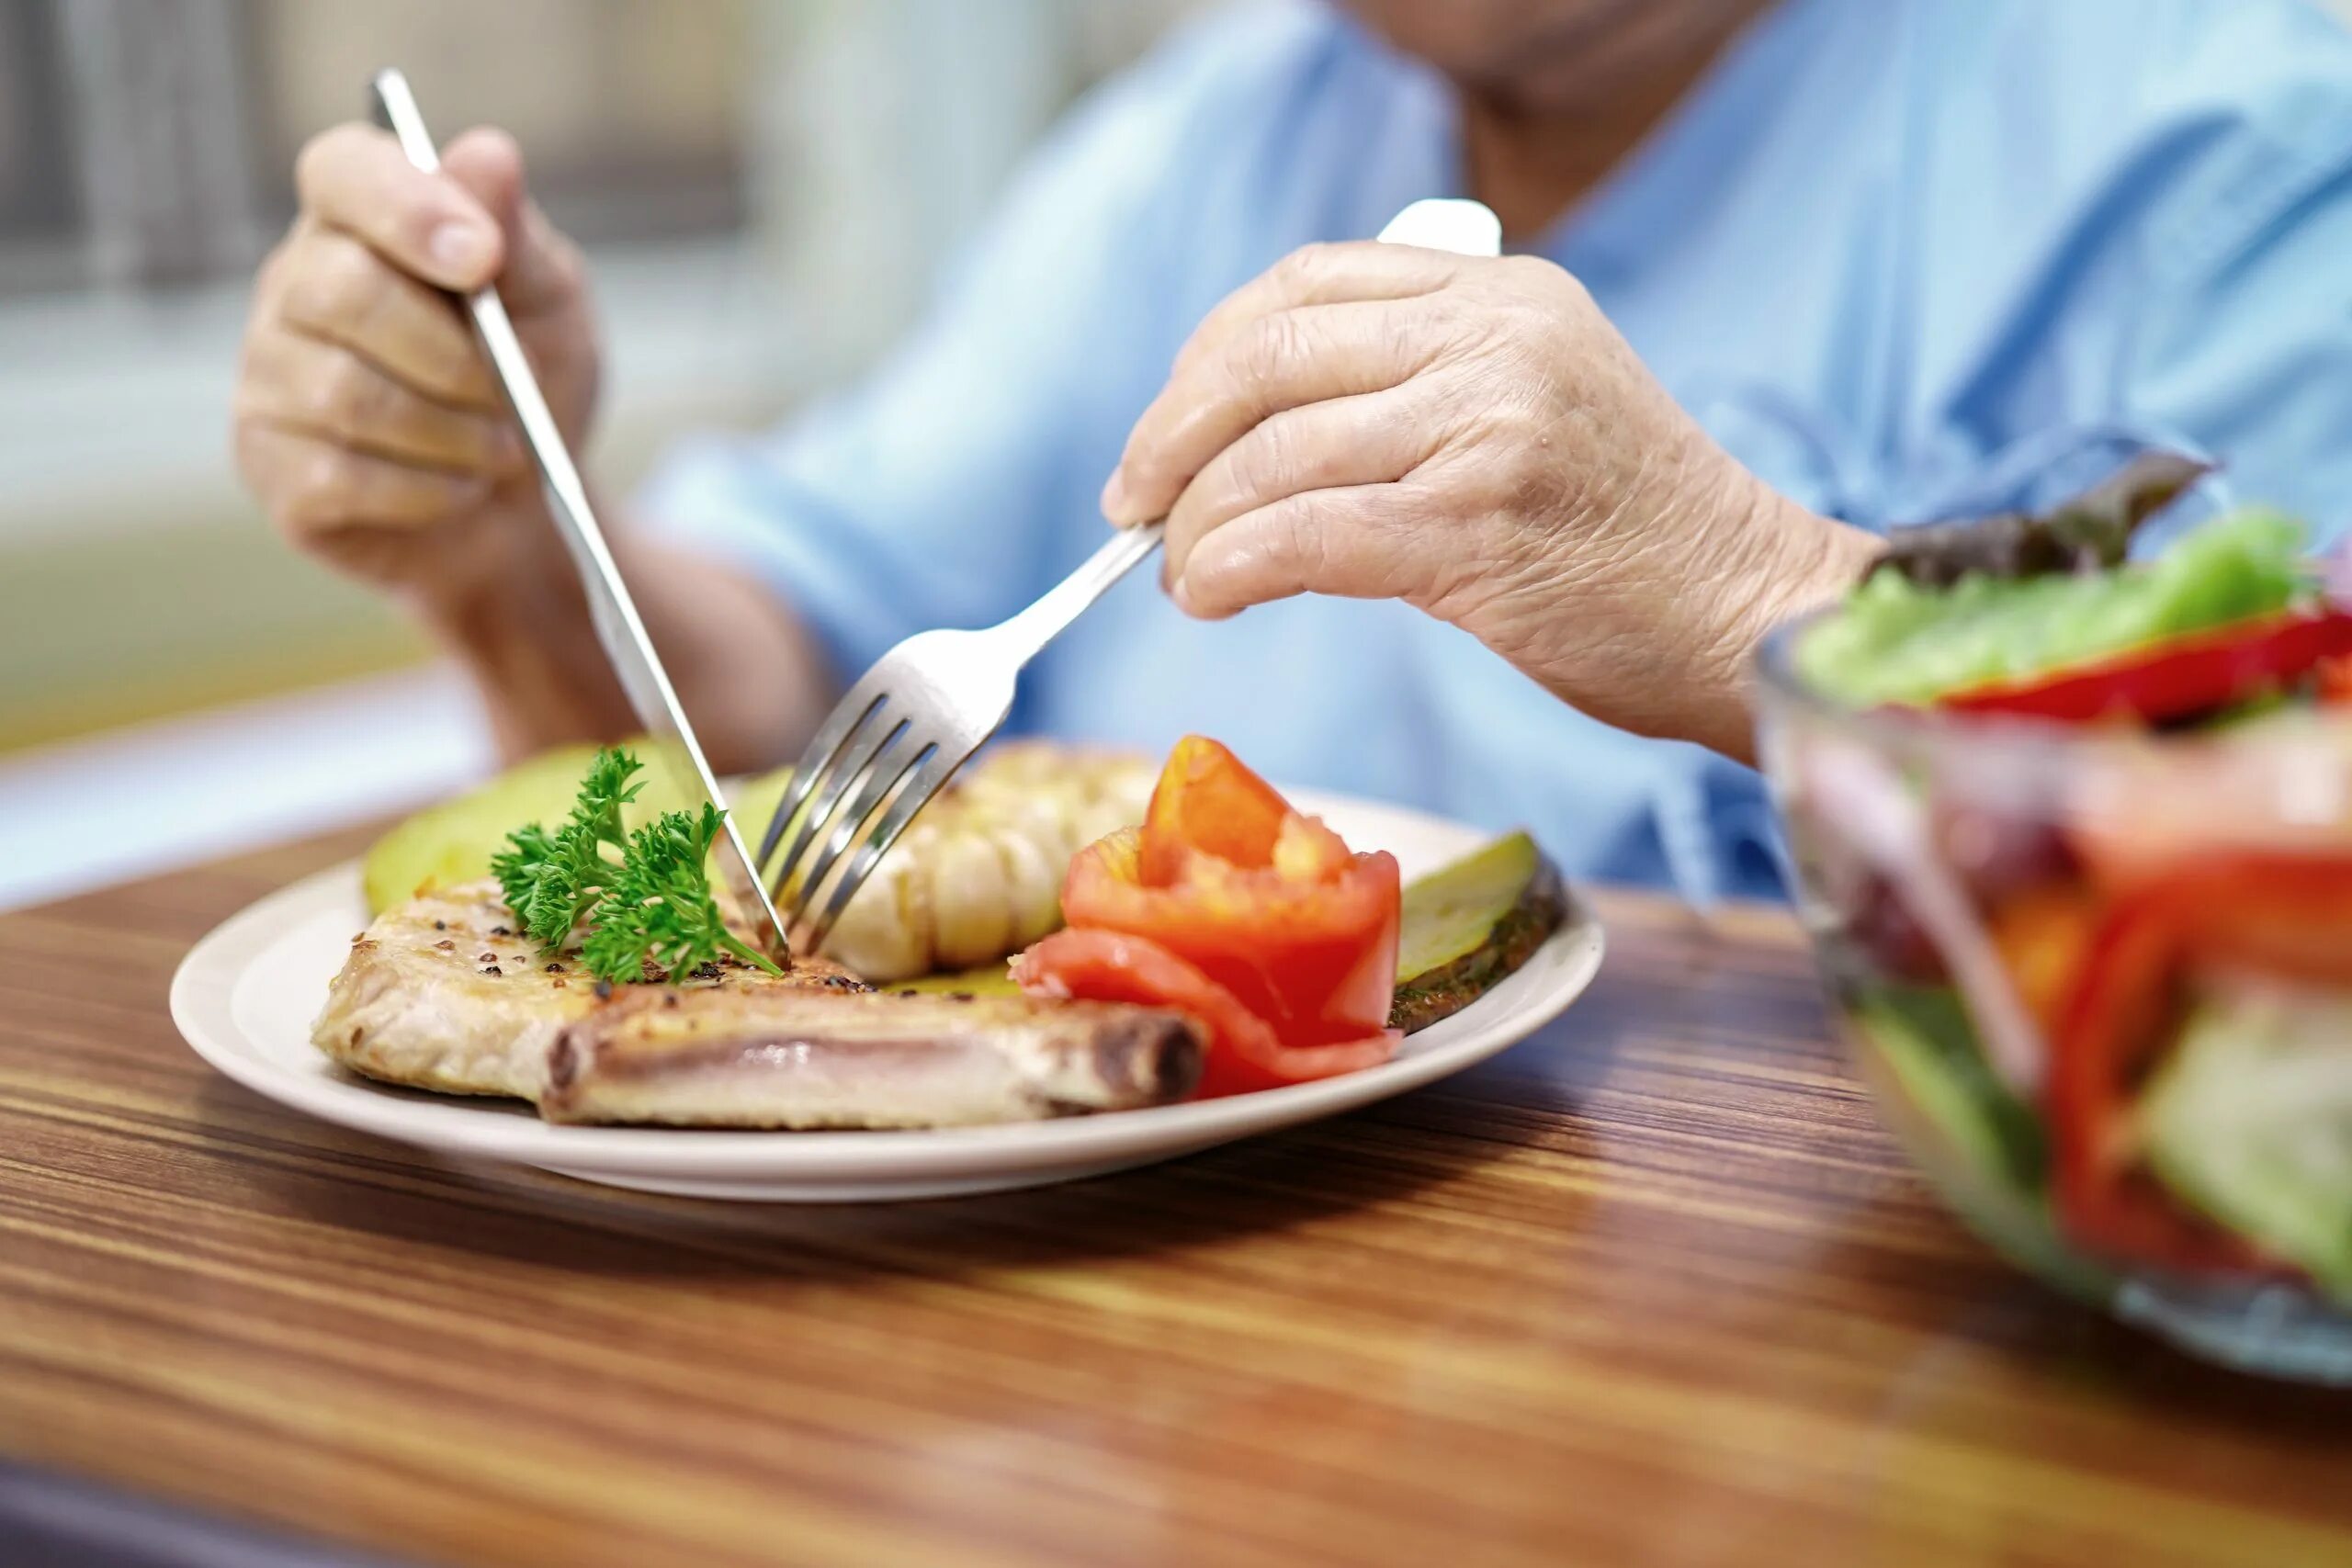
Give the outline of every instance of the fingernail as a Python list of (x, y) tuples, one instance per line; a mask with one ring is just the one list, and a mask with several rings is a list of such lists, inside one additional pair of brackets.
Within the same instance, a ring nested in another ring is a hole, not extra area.
[(1195, 615), (1195, 610), (1185, 582), (1182, 578), (1178, 578), (1169, 588), (1169, 596), (1179, 610), (1189, 615)]
[(1100, 505), (1103, 515), (1112, 522), (1124, 524), (1128, 520), (1126, 513), (1130, 503), (1125, 486), (1123, 468), (1114, 471), (1106, 483), (1102, 492)]
[(470, 277), (487, 262), (490, 252), (490, 239), (478, 225), (462, 221), (452, 221), (442, 224), (432, 232), (429, 241), (429, 252), (435, 265), (453, 276)]

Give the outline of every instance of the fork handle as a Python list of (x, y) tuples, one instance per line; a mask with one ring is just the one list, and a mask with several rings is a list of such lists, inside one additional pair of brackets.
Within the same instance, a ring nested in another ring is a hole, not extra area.
[(1159, 549), (1165, 531), (1163, 521), (1115, 530), (1112, 538), (1069, 575), (1023, 611), (1002, 623), (997, 629), (1022, 645), (1021, 661), (1024, 664), (1132, 570)]

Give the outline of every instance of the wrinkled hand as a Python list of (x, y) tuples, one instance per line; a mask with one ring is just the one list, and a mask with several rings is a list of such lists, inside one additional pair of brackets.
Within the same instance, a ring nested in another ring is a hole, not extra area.
[(440, 174), (415, 170), (388, 132), (351, 123), (322, 133), (304, 148), (297, 167), (300, 213), (262, 268), (252, 304), (235, 399), (234, 448), (242, 474), (281, 530), (307, 551), (429, 612), (452, 612), (500, 581), (520, 581), (555, 544), (528, 454), (466, 317), (447, 294), (496, 279), (559, 423), (576, 450), (591, 423), (600, 354), (582, 264), (575, 247), (553, 229), (526, 194), (521, 159), (512, 141), (499, 130), (471, 130), (447, 146)]
[(1167, 515), (1165, 581), (1182, 608), (1212, 618), (1300, 592), (1401, 599), (1469, 631), (1566, 700), (1611, 724), (1747, 754), (1746, 659), (1772, 622), (1851, 581), (1871, 542), (1779, 497), (1714, 445), (1657, 383), (1571, 275), (1543, 260), (1473, 258), (1367, 242), (1307, 247), (1239, 290), (1209, 315), (1179, 356), (1167, 387), (1141, 418), (1102, 499), (1105, 514), (1125, 525)]

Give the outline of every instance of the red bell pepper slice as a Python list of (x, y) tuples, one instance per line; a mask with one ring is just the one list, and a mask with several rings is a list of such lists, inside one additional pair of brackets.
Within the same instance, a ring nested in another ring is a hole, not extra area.
[(2222, 964), (2323, 983), (2352, 983), (2352, 857), (2246, 853), (2199, 862), (2137, 889), (2111, 908), (2068, 1002), (2050, 1088), (2059, 1210), (2069, 1229), (2083, 1242), (2115, 1257), (2136, 1258), (2188, 1271), (2265, 1269), (2270, 1266), (2252, 1247), (2177, 1209), (2139, 1166), (2137, 1151), (2127, 1144), (2128, 1112), (2178, 1021), (2181, 980), (2196, 964)]
[(2211, 712), (2314, 672), (2327, 660), (2352, 653), (2352, 613), (2332, 608), (2271, 616), (2158, 644), (2024, 682), (1974, 688), (1947, 696), (1938, 705), (1961, 713), (2030, 716), (2077, 724), (2120, 716), (2159, 723)]
[(1170, 1005), (1201, 1017), (1213, 1032), (1202, 1092), (1232, 1093), (1353, 1070), (1391, 1056), (1398, 1037), (1385, 1027), (1395, 985), (1401, 892), (1397, 863), (1386, 853), (1357, 854), (1319, 821), (1301, 816), (1221, 746), (1194, 737), (1178, 746), (1157, 788), (1143, 828), (1111, 835), (1075, 856), (1061, 894), (1067, 930), (1035, 945), (1016, 963), (1014, 979), (1036, 994)]

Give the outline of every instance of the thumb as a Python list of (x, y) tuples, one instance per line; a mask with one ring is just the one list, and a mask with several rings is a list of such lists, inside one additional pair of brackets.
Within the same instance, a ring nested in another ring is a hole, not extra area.
[(519, 148), (510, 134), (493, 128), (475, 128), (454, 139), (442, 152), (443, 170), (481, 201), (500, 227), (504, 251), (496, 281), (510, 310), (522, 314), (540, 314), (571, 304), (581, 290), (582, 266), (574, 245), (550, 225), (527, 193), (524, 161)]

